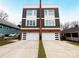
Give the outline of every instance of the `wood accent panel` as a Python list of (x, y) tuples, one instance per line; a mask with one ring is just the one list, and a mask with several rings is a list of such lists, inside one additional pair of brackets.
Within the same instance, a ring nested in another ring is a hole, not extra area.
[[(40, 9), (37, 9), (37, 18), (40, 18)], [(41, 10), (42, 14), (41, 15), (43, 19), (44, 17), (44, 9)]]
[[(41, 30), (37, 29), (39, 30), (35, 29), (29, 29), (25, 30), (20, 30), (23, 32), (39, 32)], [(50, 30), (44, 29), (46, 30), (42, 30), (42, 32), (60, 32), (60, 30)]]
[(60, 23), (59, 19), (55, 19), (56, 27), (59, 28), (60, 28)]
[(23, 10), (22, 18), (26, 18), (26, 9), (24, 7)]
[(22, 19), (22, 27), (25, 27), (26, 21), (26, 19)]
[(55, 10), (55, 17), (59, 17), (59, 12), (58, 8), (53, 9)]

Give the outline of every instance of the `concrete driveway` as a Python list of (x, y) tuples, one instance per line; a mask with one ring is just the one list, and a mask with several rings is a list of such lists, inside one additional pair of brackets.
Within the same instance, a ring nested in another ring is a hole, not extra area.
[(51, 41), (53, 40), (49, 41), (43, 40), (44, 48), (45, 48), (46, 56), (49, 58), (77, 58), (78, 57), (79, 59), (79, 47), (68, 43), (67, 41)]
[[(39, 44), (38, 46), (39, 43), (38, 42), (40, 41), (36, 40), (31, 40), (33, 41), (29, 40), (31, 41), (25, 40), (20, 40), (22, 41), (18, 41), (14, 43), (9, 44), (4, 46), (0, 46), (0, 58), (37, 58), (38, 56), (38, 48)], [(43, 40), (43, 42), (46, 54), (47, 58), (74, 58), (75, 56), (75, 58), (79, 57), (79, 47), (68, 43), (69, 42), (63, 41), (56, 41), (52, 40), (54, 41), (50, 40)]]
[(0, 46), (0, 58), (37, 58), (38, 56), (38, 40), (33, 40), (35, 41), (31, 40), (33, 41), (29, 40), (31, 41), (25, 40), (20, 40), (22, 41), (18, 41), (14, 43), (9, 44), (4, 46)]

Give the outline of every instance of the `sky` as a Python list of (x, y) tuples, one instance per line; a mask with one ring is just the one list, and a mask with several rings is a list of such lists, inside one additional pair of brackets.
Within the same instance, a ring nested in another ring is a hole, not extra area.
[[(60, 22), (63, 24), (67, 22), (78, 21), (79, 21), (79, 0), (42, 0), (42, 4), (56, 4), (60, 7), (59, 8)], [(6, 11), (5, 12), (8, 14), (9, 18), (8, 16), (8, 21), (17, 25), (21, 23), (22, 15), (22, 10), (24, 5), (27, 4), (39, 4), (39, 0), (0, 0), (0, 10)]]

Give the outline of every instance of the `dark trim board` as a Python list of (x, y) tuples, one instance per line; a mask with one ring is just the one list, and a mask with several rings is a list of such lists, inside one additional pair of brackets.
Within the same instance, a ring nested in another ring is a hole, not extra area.
[[(41, 30), (29, 29), (27, 30), (22, 30), (22, 32), (39, 32)], [(60, 30), (49, 30), (45, 29), (47, 30), (42, 30), (42, 32), (60, 32)]]

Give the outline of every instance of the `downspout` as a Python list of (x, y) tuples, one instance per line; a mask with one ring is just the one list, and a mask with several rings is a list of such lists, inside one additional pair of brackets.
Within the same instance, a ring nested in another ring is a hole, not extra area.
[(40, 1), (40, 6), (39, 4), (40, 8), (40, 27), (39, 36), (39, 40), (42, 40), (42, 25), (41, 21), (42, 17), (41, 19), (42, 15), (42, 9), (41, 0)]

